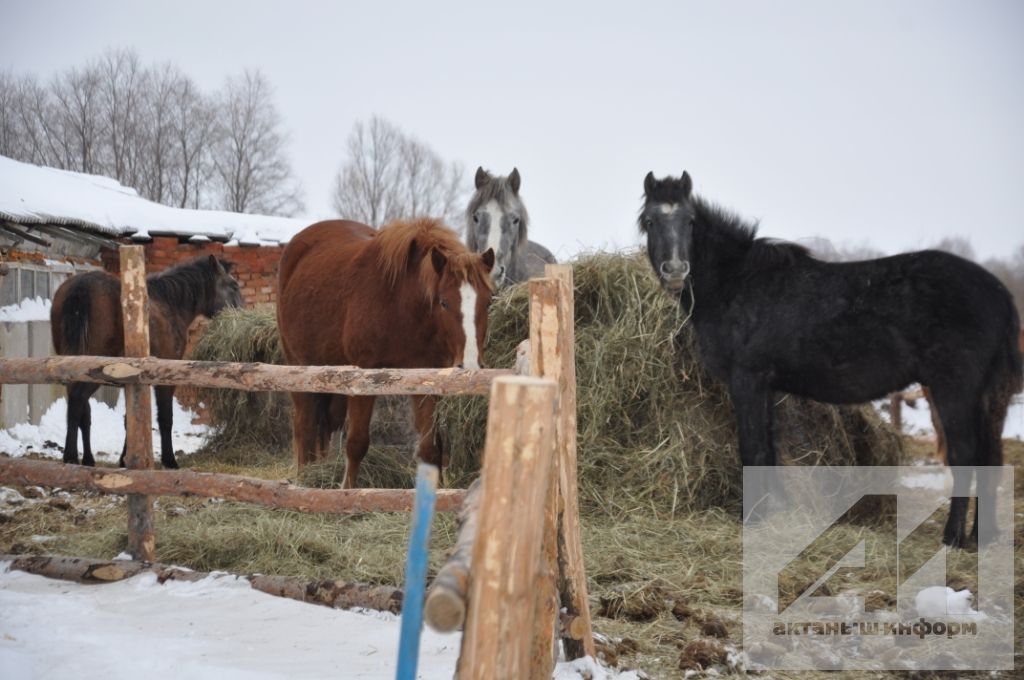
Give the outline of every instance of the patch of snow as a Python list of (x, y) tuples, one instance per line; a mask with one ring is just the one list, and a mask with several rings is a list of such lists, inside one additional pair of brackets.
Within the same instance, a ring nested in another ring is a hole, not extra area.
[(946, 586), (933, 586), (921, 589), (915, 597), (915, 605), (919, 616), (927, 618), (939, 618), (947, 616), (958, 616), (974, 618), (979, 618), (985, 616), (972, 608), (973, 594), (968, 588), (957, 592)]
[(46, 321), (50, 320), (51, 300), (38, 297), (24, 299), (19, 303), (0, 307), (0, 322), (18, 322), (42, 320)]
[[(45, 413), (38, 424), (22, 423), (0, 431), (0, 451), (14, 457), (23, 456), (29, 452), (51, 458), (62, 459), (62, 451), (46, 442), (63, 446), (65, 439), (67, 411), (67, 401), (63, 398), (54, 402)], [(124, 443), (124, 394), (122, 390), (117, 404), (114, 408), (94, 399), (90, 399), (92, 423), (91, 434), (93, 454), (98, 461), (115, 462), (119, 459)], [(200, 448), (209, 430), (208, 426), (192, 424), (195, 414), (181, 406), (175, 398), (173, 406), (172, 444), (176, 452), (192, 453)], [(159, 433), (156, 421), (157, 414), (155, 406), (152, 413), (154, 453), (159, 453)], [(81, 438), (79, 434), (79, 455), (82, 451)]]
[[(904, 403), (900, 413), (903, 423), (903, 430), (905, 434), (934, 437), (935, 431), (932, 424), (930, 410), (927, 400), (923, 399), (915, 400), (913, 407), (908, 403)], [(1013, 398), (1009, 407), (1002, 434), (1002, 438), (1024, 440), (1024, 395), (1018, 394)], [(892, 422), (888, 412), (888, 398), (872, 402), (876, 409), (887, 422)]]
[[(170, 581), (160, 586), (153, 572), (105, 585), (82, 585), (4, 569), (0, 567), (0, 678), (102, 677), (111, 680), (125, 678), (224, 680), (287, 678), (394, 678), (400, 626), (398, 618), (387, 619), (302, 603), (253, 590), (244, 580), (215, 575), (194, 583)], [(425, 628), (422, 634), (418, 676), (423, 680), (448, 680), (453, 676), (459, 652), (460, 634), (441, 635)], [(635, 672), (613, 672), (588, 658), (558, 665), (554, 677), (563, 680), (582, 678), (632, 680), (643, 677)]]
[(129, 553), (125, 552), (121, 552), (111, 560), (114, 561), (132, 561), (134, 560), (133, 556)]
[(234, 213), (225, 211), (180, 209), (155, 203), (140, 197), (136, 191), (110, 178), (43, 167), (0, 156), (0, 216), (25, 224), (48, 223), (84, 226), (114, 236), (132, 235), (136, 239), (147, 239), (153, 235), (167, 234), (223, 240), (236, 239), (261, 245), (287, 242), (296, 233), (310, 224), (312, 220)]
[(900, 480), (902, 485), (907, 488), (915, 488), (935, 490), (944, 490), (951, 475), (947, 468), (935, 466), (937, 468), (933, 471), (923, 468), (919, 471), (915, 470), (913, 474), (904, 475)]

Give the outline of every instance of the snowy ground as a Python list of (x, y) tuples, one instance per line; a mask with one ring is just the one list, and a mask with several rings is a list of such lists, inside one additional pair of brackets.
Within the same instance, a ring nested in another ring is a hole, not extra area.
[[(9, 680), (64, 677), (102, 677), (108, 680), (178, 678), (226, 680), (284, 678), (394, 678), (400, 619), (389, 614), (353, 612), (306, 604), (253, 591), (244, 580), (215, 575), (196, 583), (170, 581), (160, 586), (152, 573), (121, 582), (101, 585), (81, 585), (8, 570), (2, 564), (0, 580), (0, 677)], [(461, 636), (423, 631), (418, 677), (427, 680), (453, 677)], [(579, 671), (588, 670), (594, 679), (636, 680), (636, 672), (612, 673), (588, 659), (558, 666), (555, 677), (565, 680), (584, 677)]]
[[(918, 398), (913, 405), (905, 403), (901, 411), (904, 433), (917, 436), (934, 436), (934, 429), (932, 425), (929, 406), (927, 400)], [(1014, 398), (1010, 406), (1003, 432), (1003, 439), (1024, 439), (1024, 395), (1018, 394)], [(874, 402), (875, 406), (888, 421), (888, 398)]]
[(43, 320), (49, 321), (52, 304), (52, 300), (38, 297), (24, 299), (19, 303), (0, 307), (0, 322), (17, 322)]
[[(0, 430), (0, 452), (15, 457), (22, 456), (29, 452), (59, 459), (63, 456), (57, 445), (63, 447), (65, 439), (67, 403), (65, 399), (60, 399), (53, 403), (43, 416), (39, 425), (23, 423), (5, 430)], [(112, 408), (94, 399), (90, 399), (92, 419), (91, 437), (94, 456), (99, 461), (118, 462), (124, 442), (124, 395), (122, 391), (116, 406)], [(173, 445), (176, 452), (192, 453), (200, 448), (208, 431), (206, 426), (193, 424), (194, 413), (183, 408), (175, 399), (173, 414)], [(154, 450), (159, 453), (159, 437), (154, 406), (153, 412)], [(79, 453), (82, 450), (79, 436)]]

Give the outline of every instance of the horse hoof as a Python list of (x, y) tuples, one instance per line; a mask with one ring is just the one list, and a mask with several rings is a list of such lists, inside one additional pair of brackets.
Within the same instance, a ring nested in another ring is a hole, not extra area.
[(88, 458), (83, 457), (82, 464), (82, 465), (92, 467), (96, 466), (95, 465), (95, 461), (92, 457), (88, 457)]
[(161, 460), (162, 466), (166, 469), (179, 469), (179, 466), (175, 459), (168, 460)]

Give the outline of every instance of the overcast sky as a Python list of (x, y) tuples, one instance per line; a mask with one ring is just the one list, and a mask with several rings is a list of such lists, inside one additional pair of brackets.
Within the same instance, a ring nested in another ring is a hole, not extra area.
[(379, 113), (466, 166), (468, 184), (478, 164), (504, 174), (518, 165), (535, 238), (563, 257), (579, 250), (636, 245), (635, 219), (647, 170), (660, 176), (690, 170), (698, 192), (761, 222), (761, 235), (793, 239), (816, 236), (893, 251), (923, 247), (947, 235), (966, 235), (982, 257), (1009, 254), (1024, 238), (1024, 3), (1016, 0), (940, 1), (932, 0), (613, 3), (497, 2), (214, 2), (66, 2), (2, 0), (0, 66), (44, 76), (94, 57), (109, 47), (135, 46), (144, 62), (172, 60), (210, 90), (246, 67), (258, 67), (272, 80), (291, 138), (291, 160), (304, 188), (310, 217), (330, 216), (329, 190), (353, 122)]

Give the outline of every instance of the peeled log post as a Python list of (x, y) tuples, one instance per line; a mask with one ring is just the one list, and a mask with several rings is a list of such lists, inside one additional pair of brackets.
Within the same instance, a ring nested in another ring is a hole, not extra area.
[(287, 366), (270, 364), (159, 359), (154, 357), (136, 358), (114, 357), (64, 356), (64, 357), (0, 359), (0, 384), (32, 384), (88, 382), (119, 386), (145, 384), (237, 389), (245, 391), (289, 391), (359, 395), (415, 394), (422, 395), (486, 395), (494, 378), (514, 373), (505, 369), (365, 369), (348, 366)]
[[(272, 481), (229, 474), (197, 472), (189, 470), (134, 470), (78, 466), (39, 460), (0, 458), (0, 480), (8, 483), (99, 491), (118, 495), (143, 494), (158, 496), (188, 496), (225, 499), (312, 513), (358, 514), (372, 512), (406, 512), (412, 508), (413, 491), (408, 489), (314, 489), (297, 486), (284, 481)], [(444, 489), (437, 492), (436, 511), (457, 511), (465, 495), (464, 490)]]
[[(144, 250), (142, 246), (120, 246), (121, 288), (124, 340), (124, 353), (126, 357), (143, 357), (148, 355), (150, 350), (149, 325), (149, 305), (145, 269)], [(152, 393), (149, 385), (138, 384), (125, 386), (126, 420), (126, 438), (125, 465), (132, 470), (145, 470), (153, 468), (152, 449)], [(153, 523), (153, 499), (144, 495), (130, 495), (128, 499), (128, 553), (137, 559), (152, 561), (155, 557), (155, 539)]]
[(465, 619), (472, 553), (479, 525), (480, 479), (478, 478), (468, 489), (460, 511), (458, 535), (456, 543), (445, 563), (438, 572), (427, 595), (424, 613), (425, 622), (435, 631), (444, 633), (453, 632), (461, 628)]
[(474, 543), (469, 588), (469, 604), (458, 667), (458, 677), (464, 680), (497, 680), (526, 678), (530, 665), (530, 631), (536, 623), (533, 588), (537, 571), (540, 567), (541, 523), (547, 491), (554, 441), (555, 384), (550, 381), (524, 377), (505, 377), (495, 381), (491, 395), (481, 482), (478, 535)]
[[(159, 563), (124, 560), (102, 560), (86, 558), (38, 555), (21, 556), (15, 555), (0, 555), (0, 562), (12, 561), (9, 568), (50, 578), (89, 584), (116, 582), (146, 572), (156, 572), (159, 584), (171, 580), (195, 582), (210, 577), (209, 573), (197, 572)], [(366, 608), (397, 613), (401, 610), (403, 594), (399, 588), (330, 580), (310, 581), (294, 577), (257, 575), (239, 576), (247, 580), (254, 589), (272, 595), (341, 609)], [(236, 578), (228, 574), (214, 574), (213, 578)]]

